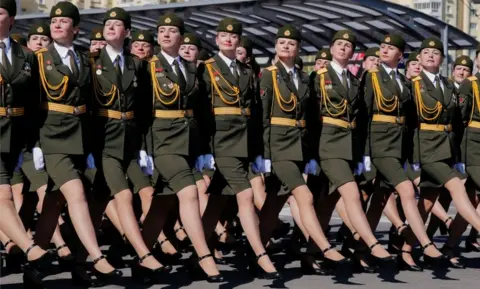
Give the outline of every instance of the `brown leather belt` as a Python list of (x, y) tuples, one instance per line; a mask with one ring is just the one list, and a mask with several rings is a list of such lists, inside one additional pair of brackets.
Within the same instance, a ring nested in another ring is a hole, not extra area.
[(130, 120), (134, 118), (134, 113), (133, 111), (123, 112), (113, 110), (105, 109), (99, 109), (98, 111), (98, 115), (102, 117), (110, 118), (120, 120)]
[(193, 117), (193, 110), (189, 109), (190, 110), (155, 110), (154, 115), (154, 117), (159, 118), (165, 118), (169, 119), (174, 118), (178, 118)]
[(322, 117), (322, 119), (323, 123), (328, 124), (329, 124), (344, 128), (348, 128), (352, 129), (356, 128), (356, 123), (355, 121), (351, 122), (335, 118), (329, 117)]
[(9, 117), (16, 117), (23, 116), (25, 111), (23, 107), (18, 107), (14, 108), (10, 107), (0, 107), (0, 116)]
[(214, 114), (217, 115), (237, 115), (250, 116), (251, 114), (250, 108), (229, 107), (228, 107), (215, 107), (214, 110)]
[(87, 109), (86, 105), (82, 105), (77, 107), (68, 105), (53, 103), (49, 102), (45, 102), (42, 104), (42, 108), (46, 110), (51, 111), (59, 112), (68, 114), (79, 115), (83, 114), (87, 112)]
[(306, 126), (306, 121), (304, 120), (298, 120), (285, 118), (277, 117), (272, 117), (270, 121), (270, 124), (273, 125), (285, 126), (296, 127), (302, 127), (302, 128)]
[(384, 122), (389, 123), (402, 124), (402, 126), (405, 122), (405, 118), (404, 116), (400, 117), (386, 115), (374, 114), (372, 120), (376, 122)]
[(440, 131), (451, 132), (452, 130), (452, 125), (450, 124), (445, 125), (439, 124), (431, 124), (421, 123), (420, 126), (420, 130), (435, 131)]

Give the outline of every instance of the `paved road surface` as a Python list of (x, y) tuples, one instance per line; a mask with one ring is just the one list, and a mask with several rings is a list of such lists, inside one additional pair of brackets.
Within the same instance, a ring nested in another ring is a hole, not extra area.
[[(469, 289), (480, 288), (480, 253), (469, 253), (464, 255), (469, 268), (464, 270), (452, 269), (447, 272), (439, 272), (435, 274), (429, 270), (419, 273), (403, 271), (392, 279), (384, 280), (375, 274), (355, 274), (353, 278), (346, 280), (337, 280), (331, 276), (301, 276), (299, 261), (285, 264), (288, 260), (282, 255), (276, 255), (273, 259), (279, 267), (284, 267), (281, 271), (285, 278), (282, 282), (274, 282), (256, 279), (254, 281), (246, 271), (238, 271), (234, 266), (221, 266), (220, 269), (224, 272), (227, 282), (220, 285), (213, 285), (203, 281), (191, 282), (185, 272), (178, 272), (179, 267), (175, 267), (174, 271), (159, 284), (148, 288), (189, 288), (193, 289), (216, 288), (224, 289), (231, 288), (288, 288), (292, 289), (356, 288), (368, 288), (374, 289), (378, 288), (419, 289), (431, 289), (454, 288)], [(71, 274), (64, 273), (47, 277), (44, 287), (58, 289), (71, 288), (68, 278)], [(17, 274), (0, 278), (0, 288), (5, 289), (18, 289), (23, 288), (21, 275)], [(129, 269), (123, 269), (124, 277), (121, 284), (101, 288), (146, 288), (131, 282)], [(379, 239), (383, 242), (387, 240), (385, 235), (391, 225), (382, 219), (378, 232)], [(340, 223), (338, 217), (334, 217), (332, 221), (333, 227), (332, 231), (337, 230)], [(283, 219), (291, 221), (288, 210), (284, 210), (281, 215)], [(436, 236), (435, 241), (442, 241), (444, 237)], [(243, 260), (237, 260), (240, 266)], [(463, 249), (463, 242), (460, 247)]]

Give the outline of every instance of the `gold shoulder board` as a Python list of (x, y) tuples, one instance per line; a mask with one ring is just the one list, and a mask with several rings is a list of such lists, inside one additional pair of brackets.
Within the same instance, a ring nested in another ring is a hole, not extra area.
[(326, 73), (328, 70), (327, 68), (321, 68), (323, 69), (319, 69), (317, 72), (317, 74), (320, 74), (318, 75)]
[(206, 64), (214, 63), (215, 61), (215, 59), (211, 58), (203, 62)]
[(467, 78), (469, 79), (467, 80), (473, 81), (477, 80), (477, 77), (475, 76), (471, 76)]
[(422, 77), (418, 76), (414, 78), (413, 77), (412, 82), (416, 82), (422, 79), (420, 78)]
[(36, 51), (35, 50), (35, 55), (37, 55), (41, 53), (47, 52), (49, 50), (46, 48), (42, 48), (40, 49)]
[(158, 60), (158, 57), (155, 55), (151, 57), (148, 61), (149, 63), (154, 62)]
[(277, 66), (272, 66), (265, 68), (269, 71), (273, 71), (278, 69)]

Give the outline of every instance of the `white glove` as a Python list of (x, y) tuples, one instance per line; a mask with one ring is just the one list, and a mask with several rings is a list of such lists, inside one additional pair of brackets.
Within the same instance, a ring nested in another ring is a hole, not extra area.
[(205, 154), (207, 155), (203, 155), (204, 168), (210, 169), (211, 170), (215, 170), (215, 162), (214, 158), (212, 154)]
[(456, 165), (454, 166), (456, 170), (463, 174), (465, 174), (465, 164), (463, 163), (456, 163), (458, 164), (454, 164)]
[(87, 156), (86, 165), (88, 169), (92, 169), (96, 168), (95, 163), (95, 162), (94, 158), (92, 154), (90, 154)]
[(371, 170), (371, 160), (370, 156), (364, 156), (363, 159), (363, 165), (364, 169), (366, 172), (370, 172)]
[(364, 163), (361, 162), (357, 163), (357, 167), (354, 170), (354, 175), (359, 176), (363, 173), (364, 169), (363, 164)]
[(269, 159), (264, 159), (263, 165), (264, 167), (265, 173), (270, 173), (271, 171), (271, 160)]
[(304, 174), (308, 174), (315, 175), (317, 174), (317, 170), (316, 169), (318, 165), (318, 164), (315, 159), (311, 159), (306, 165), (305, 167)]
[(411, 166), (414, 171), (416, 172), (420, 171), (420, 164), (418, 163), (413, 163)]
[(45, 166), (43, 153), (41, 149), (42, 148), (36, 147), (34, 148), (33, 149), (33, 157), (34, 165), (36, 170), (43, 170)]
[(140, 150), (139, 153), (138, 163), (141, 168), (147, 167), (148, 165), (148, 156), (145, 150)]
[(264, 173), (265, 171), (264, 164), (264, 160), (261, 155), (257, 156), (254, 162), (253, 164), (252, 162), (252, 171), (255, 173)]
[(197, 159), (195, 163), (195, 168), (198, 172), (202, 172), (203, 169), (205, 164), (204, 163), (204, 159), (202, 155), (200, 155)]
[(23, 163), (23, 152), (21, 152), (18, 159), (17, 164), (15, 168), (15, 172), (19, 172)]

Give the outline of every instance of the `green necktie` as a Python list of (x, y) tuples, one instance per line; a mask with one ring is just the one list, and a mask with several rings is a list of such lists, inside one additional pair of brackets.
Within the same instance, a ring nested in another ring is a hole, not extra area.
[(342, 83), (348, 92), (349, 88), (348, 83), (347, 74), (346, 70), (343, 70), (342, 73)]

